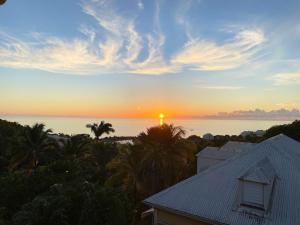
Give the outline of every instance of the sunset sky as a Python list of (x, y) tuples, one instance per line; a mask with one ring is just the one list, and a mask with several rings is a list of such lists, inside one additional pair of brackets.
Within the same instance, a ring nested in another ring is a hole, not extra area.
[(300, 1), (264, 0), (231, 0), (227, 1), (213, 0), (156, 0), (121, 0), (117, 1), (105, 0), (8, 0), (0, 9), (0, 114), (126, 117), (154, 117), (162, 112), (168, 117), (195, 117), (239, 110), (252, 110), (259, 109), (267, 111), (282, 109), (300, 109)]

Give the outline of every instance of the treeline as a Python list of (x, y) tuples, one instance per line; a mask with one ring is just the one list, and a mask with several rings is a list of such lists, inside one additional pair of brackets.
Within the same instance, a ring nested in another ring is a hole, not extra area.
[(300, 142), (300, 120), (297, 120), (289, 124), (277, 125), (270, 128), (266, 130), (264, 135), (260, 137), (259, 136), (251, 135), (244, 137), (240, 135), (216, 135), (213, 140), (206, 140), (196, 135), (193, 135), (187, 138), (189, 140), (195, 143), (197, 146), (198, 151), (200, 151), (206, 147), (209, 146), (219, 147), (222, 146), (229, 141), (247, 142), (258, 143), (264, 140), (277, 135), (280, 134), (284, 134)]
[(47, 130), (43, 124), (37, 124), (31, 127), (0, 120), (0, 225), (109, 225), (150, 224), (147, 220), (140, 221), (141, 212), (147, 208), (140, 203), (144, 198), (180, 181), (193, 174), (195, 170), (194, 155), (197, 151), (196, 144), (183, 138), (184, 132), (181, 128), (170, 125), (166, 125), (150, 128), (136, 137), (131, 144), (119, 144), (115, 142), (108, 142), (101, 138), (101, 134), (113, 132), (112, 124), (103, 123), (88, 125), (94, 134), (95, 139), (85, 134), (70, 136), (61, 135), (56, 139), (51, 135), (51, 130)]
[[(240, 136), (219, 135), (212, 142), (194, 135), (184, 139), (185, 132), (181, 128), (166, 124), (148, 129), (132, 139), (132, 143), (123, 144), (101, 137), (104, 133), (110, 133), (114, 131), (112, 125), (104, 122), (88, 125), (96, 138), (91, 138), (87, 133), (73, 136), (59, 135), (50, 135), (52, 130), (47, 130), (43, 124), (37, 124), (31, 127), (27, 126), (22, 126), (16, 123), (0, 120), (0, 225), (126, 225), (151, 224), (146, 220), (141, 220), (141, 213), (147, 208), (141, 203), (144, 198), (172, 185), (194, 174), (196, 165), (194, 155), (206, 146), (220, 146), (229, 141), (239, 141), (258, 142), (281, 133), (300, 141), (300, 120), (287, 125), (275, 126), (267, 130), (263, 137), (255, 137), (251, 136), (244, 138)], [(117, 142), (120, 138), (114, 138)]]

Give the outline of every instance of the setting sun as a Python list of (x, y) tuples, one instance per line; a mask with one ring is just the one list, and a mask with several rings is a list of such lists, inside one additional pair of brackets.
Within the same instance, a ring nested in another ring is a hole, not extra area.
[(164, 123), (164, 121), (165, 115), (162, 113), (159, 114), (160, 122), (161, 127)]
[(160, 113), (159, 116), (160, 119), (164, 119), (165, 115), (162, 113)]

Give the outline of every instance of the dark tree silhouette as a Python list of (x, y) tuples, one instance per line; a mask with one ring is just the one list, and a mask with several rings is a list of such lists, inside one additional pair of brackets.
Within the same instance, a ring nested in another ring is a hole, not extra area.
[(17, 168), (17, 167), (21, 166), (26, 165), (27, 168), (31, 170), (37, 168), (38, 166), (42, 155), (52, 144), (47, 135), (53, 131), (50, 129), (45, 130), (45, 125), (43, 124), (36, 124), (32, 126), (33, 127), (27, 126), (25, 127), (23, 136), (23, 140), (21, 144), (21, 150), (19, 154), (12, 160), (11, 169)]
[(116, 132), (115, 131), (112, 127), (112, 124), (108, 123), (105, 123), (105, 121), (101, 121), (101, 123), (99, 124), (93, 123), (95, 124), (87, 124), (86, 127), (91, 129), (91, 132), (95, 135), (95, 139), (98, 140), (99, 140), (100, 136), (101, 136), (105, 133), (108, 134), (112, 132)]
[(0, 0), (0, 5), (3, 5), (6, 1), (7, 0)]
[(162, 126), (152, 127), (145, 132), (141, 133), (137, 138), (134, 145), (123, 146), (123, 148), (119, 149), (118, 155), (108, 164), (108, 168), (112, 171), (113, 175), (110, 182), (119, 181), (123, 181), (123, 186), (126, 190), (134, 188), (130, 191), (138, 192), (144, 196), (148, 196), (161, 190), (173, 184), (186, 177), (189, 171), (190, 166), (194, 159), (194, 155), (196, 150), (196, 146), (183, 138), (185, 132), (182, 128), (171, 125), (163, 124)]

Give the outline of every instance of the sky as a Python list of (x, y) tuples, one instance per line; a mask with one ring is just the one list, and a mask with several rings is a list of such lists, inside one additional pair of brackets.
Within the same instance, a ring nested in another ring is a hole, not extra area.
[(243, 113), (252, 112), (258, 116), (266, 113), (292, 115), (299, 113), (300, 105), (300, 0), (281, 1), (277, 0), (230, 0), (226, 1), (212, 0), (56, 0), (49, 1), (30, 0), (8, 0), (0, 9), (0, 115), (40, 115), (133, 118), (157, 117), (162, 112), (168, 117), (181, 117), (190, 118), (212, 115), (234, 115), (238, 112)]

